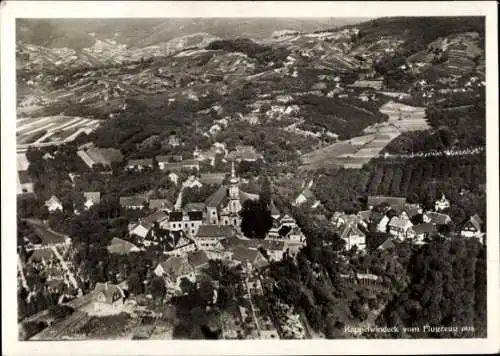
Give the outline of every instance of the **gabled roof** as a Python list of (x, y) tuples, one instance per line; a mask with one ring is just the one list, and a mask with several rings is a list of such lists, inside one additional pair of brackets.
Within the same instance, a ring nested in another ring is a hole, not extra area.
[(253, 263), (257, 258), (257, 256), (261, 253), (257, 250), (255, 249), (250, 249), (243, 246), (237, 246), (233, 251), (233, 257), (232, 255), (233, 260), (234, 260), (247, 263)]
[(51, 198), (46, 201), (45, 204), (46, 205), (48, 206), (54, 204), (61, 204), (61, 201), (54, 195), (52, 195)]
[(193, 271), (193, 269), (185, 257), (172, 256), (164, 261), (160, 263), (161, 266), (165, 272), (168, 277), (172, 280), (177, 280), (179, 277), (187, 275)]
[(479, 215), (476, 214), (472, 216), (471, 217), (469, 220), (470, 223), (474, 226), (477, 231), (481, 231), (481, 228), (482, 220), (479, 216)]
[(366, 210), (362, 211), (359, 211), (357, 215), (359, 216), (362, 221), (368, 222), (370, 220), (372, 213), (372, 211), (370, 210)]
[(403, 217), (394, 216), (390, 221), (388, 225), (390, 227), (404, 228), (408, 226), (409, 225), (413, 225), (409, 219)]
[(116, 299), (125, 298), (125, 295), (122, 289), (116, 285), (109, 283), (100, 283), (98, 282), (94, 288), (94, 292), (96, 297), (100, 294), (98, 293), (103, 293), (105, 297), (105, 302), (109, 303), (113, 303)]
[(435, 212), (428, 212), (424, 214), (429, 218), (431, 223), (435, 225), (446, 225), (451, 222), (451, 218), (447, 214), (443, 214)]
[(377, 247), (377, 249), (387, 249), (394, 248), (395, 246), (394, 242), (393, 242), (392, 238), (387, 238), (384, 242)]
[(132, 243), (128, 241), (118, 238), (113, 238), (111, 241), (110, 245), (106, 246), (109, 253), (114, 254), (124, 255), (138, 249), (138, 247)]
[(151, 199), (149, 202), (149, 208), (152, 209), (161, 209), (172, 210), (174, 209), (174, 205), (167, 199)]
[(197, 250), (199, 251), (190, 252), (188, 255), (188, 260), (191, 266), (192, 267), (196, 269), (208, 264), (209, 259), (205, 251), (201, 250)]
[(151, 228), (154, 222), (160, 222), (164, 221), (168, 219), (168, 215), (165, 211), (161, 210), (159, 210), (147, 216), (140, 219), (140, 222), (145, 226)]
[(347, 239), (352, 235), (361, 236), (365, 236), (365, 234), (353, 223), (349, 223), (341, 227), (341, 230), (339, 236), (342, 239)]
[(205, 201), (205, 205), (208, 207), (213, 207), (215, 208), (220, 207), (219, 206), (226, 196), (228, 192), (228, 187), (225, 185), (223, 185), (215, 192)]
[(201, 225), (198, 230), (196, 237), (198, 238), (211, 237), (218, 237), (223, 238), (230, 237), (234, 236), (234, 230), (232, 226), (224, 226), (226, 225), (219, 226), (214, 224), (211, 224), (207, 225)]
[(403, 210), (410, 219), (419, 214), (421, 211), (420, 207), (416, 204), (405, 204), (404, 208)]

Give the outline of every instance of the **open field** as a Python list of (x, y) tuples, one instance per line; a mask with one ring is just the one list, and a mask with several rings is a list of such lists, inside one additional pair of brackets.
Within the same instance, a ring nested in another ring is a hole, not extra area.
[(98, 127), (100, 123), (98, 120), (90, 119), (79, 117), (74, 117), (59, 115), (55, 116), (17, 119), (16, 136), (18, 145), (35, 145), (42, 143), (55, 143), (53, 144), (68, 142), (72, 140), (82, 132), (89, 133)]
[(366, 135), (356, 137), (349, 140), (341, 141), (323, 148), (316, 150), (306, 154), (301, 157), (303, 165), (299, 168), (305, 170), (314, 170), (322, 167), (329, 168), (333, 167), (356, 168), (360, 168), (374, 157), (378, 156), (383, 149), (395, 138), (404, 132), (430, 129), (425, 117), (425, 108), (421, 107), (414, 107), (390, 101), (380, 108), (380, 112), (389, 116), (389, 120), (384, 122), (369, 126), (364, 131)]

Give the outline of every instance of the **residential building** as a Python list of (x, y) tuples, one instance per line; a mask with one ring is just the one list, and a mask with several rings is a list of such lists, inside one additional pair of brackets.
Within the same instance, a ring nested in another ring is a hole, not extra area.
[(199, 171), (200, 167), (199, 162), (195, 160), (185, 160), (178, 162), (173, 162), (165, 161), (164, 156), (157, 156), (156, 159), (158, 163), (159, 168), (164, 171), (177, 172), (179, 172), (183, 170), (190, 170), (188, 171), (194, 170)]
[(258, 195), (244, 192), (239, 189), (239, 178), (236, 177), (234, 163), (233, 161), (229, 184), (221, 186), (218, 190), (207, 199), (205, 203), (206, 207), (206, 215), (208, 224), (227, 225), (231, 225), (236, 228), (239, 229), (241, 222), (240, 212), (244, 201), (250, 199), (254, 200), (258, 199)]
[(194, 283), (196, 279), (195, 272), (191, 265), (189, 263), (187, 257), (181, 256), (172, 256), (164, 261), (158, 264), (154, 271), (157, 276), (164, 278), (168, 289), (173, 289), (179, 291), (182, 280), (184, 278)]
[(223, 239), (235, 236), (235, 229), (231, 226), (221, 226), (214, 224), (208, 225), (201, 225), (194, 239), (197, 246), (200, 250), (221, 249), (220, 241)]
[(435, 212), (425, 212), (422, 217), (423, 222), (426, 223), (430, 223), (436, 226), (448, 225), (452, 221), (449, 215)]
[(52, 195), (50, 199), (49, 199), (45, 202), (45, 206), (48, 208), (49, 212), (62, 211), (63, 211), (63, 206), (61, 201), (54, 195)]
[(471, 216), (469, 220), (462, 226), (461, 231), (461, 235), (464, 237), (474, 237), (478, 238), (482, 237), (481, 225), (483, 224), (482, 219), (476, 214), (472, 216)]
[(200, 188), (204, 185), (194, 176), (190, 176), (187, 180), (182, 183), (182, 186), (185, 188)]
[(149, 200), (149, 209), (154, 210), (160, 210), (168, 212), (170, 212), (174, 210), (174, 205), (167, 199), (153, 199)]
[(435, 203), (435, 211), (438, 212), (446, 210), (450, 208), (450, 203), (448, 199), (447, 200), (445, 196), (443, 193), (441, 199), (437, 200)]
[(144, 208), (147, 201), (147, 197), (140, 195), (136, 195), (134, 196), (120, 197), (119, 202), (120, 200), (120, 206), (121, 206), (126, 209), (135, 210), (140, 210)]
[(133, 170), (138, 170), (140, 171), (148, 168), (152, 169), (153, 167), (153, 159), (149, 158), (150, 159), (137, 159), (129, 160), (126, 165), (126, 169)]
[(116, 314), (121, 312), (124, 303), (125, 295), (122, 289), (116, 285), (107, 282), (105, 283), (97, 283), (94, 289), (93, 294), (93, 313), (104, 315)]
[(259, 250), (246, 248), (243, 246), (238, 246), (233, 250), (232, 261), (236, 264), (241, 264), (243, 268), (247, 270), (251, 270), (255, 268), (259, 269), (267, 266), (269, 263)]
[(166, 225), (169, 230), (176, 231), (183, 231), (189, 237), (194, 237), (197, 233), (199, 228), (203, 222), (203, 213), (200, 211), (189, 211), (185, 212), (179, 211), (172, 211), (169, 215), (169, 219)]
[(406, 239), (408, 230), (410, 228), (414, 225), (412, 223), (407, 217), (402, 217), (394, 216), (390, 221), (388, 225), (389, 230), (389, 234), (401, 240), (402, 240)]
[(17, 195), (28, 194), (30, 194), (34, 192), (34, 185), (33, 181), (29, 175), (27, 171), (18, 171), (17, 174)]
[(111, 241), (110, 245), (107, 246), (107, 249), (110, 254), (126, 255), (133, 252), (139, 252), (140, 248), (128, 241), (118, 238), (113, 238)]
[(199, 250), (200, 251), (195, 251), (188, 253), (188, 261), (191, 266), (195, 271), (199, 271), (207, 267), (209, 263), (209, 259), (205, 251)]
[(95, 205), (100, 203), (101, 196), (100, 192), (84, 192), (83, 194), (85, 199), (84, 208), (88, 210), (91, 207)]
[(408, 229), (407, 234), (407, 238), (412, 240), (413, 242), (418, 243), (423, 243), (425, 239), (430, 237), (435, 234), (437, 230), (436, 226), (430, 223), (423, 223), (421, 224), (415, 225)]
[(157, 236), (158, 240), (162, 241), (162, 244), (164, 248), (164, 254), (178, 256), (183, 256), (190, 252), (198, 250), (193, 240), (187, 237), (185, 233), (181, 230), (177, 231), (163, 230), (160, 232), (161, 236)]

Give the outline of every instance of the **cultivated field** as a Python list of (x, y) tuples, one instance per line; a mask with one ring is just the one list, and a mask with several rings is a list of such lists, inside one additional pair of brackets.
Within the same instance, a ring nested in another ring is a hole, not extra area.
[(58, 144), (71, 141), (77, 137), (81, 132), (89, 133), (98, 127), (100, 123), (98, 120), (90, 119), (79, 117), (74, 117), (58, 115), (56, 116), (29, 118), (21, 118), (17, 120), (16, 135), (18, 146), (22, 146), (45, 144), (49, 143)]
[(326, 147), (311, 152), (306, 154), (301, 157), (303, 165), (299, 168), (305, 170), (314, 170), (320, 168), (342, 167), (347, 168), (360, 168), (374, 157), (378, 156), (383, 149), (395, 138), (399, 136), (402, 132), (421, 130), (427, 130), (429, 126), (425, 118), (425, 108), (421, 107), (414, 107), (390, 101), (380, 108), (381, 112), (389, 116), (388, 121), (380, 123), (367, 127), (364, 131), (366, 135), (353, 138), (349, 140), (341, 141)]

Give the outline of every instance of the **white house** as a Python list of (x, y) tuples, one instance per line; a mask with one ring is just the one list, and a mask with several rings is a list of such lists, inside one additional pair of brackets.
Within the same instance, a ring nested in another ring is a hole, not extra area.
[(482, 221), (480, 217), (476, 214), (475, 213), (462, 227), (461, 232), (461, 236), (466, 237), (474, 237), (478, 238), (482, 237), (482, 233), (481, 228)]
[(190, 176), (187, 180), (182, 183), (184, 184), (182, 184), (184, 188), (200, 188), (204, 185), (194, 176)]
[(389, 229), (389, 234), (402, 240), (406, 239), (408, 230), (410, 228), (413, 226), (412, 222), (407, 218), (403, 216), (403, 217), (394, 216), (390, 221), (388, 225)]
[(443, 211), (450, 208), (450, 203), (448, 199), (447, 200), (445, 196), (443, 193), (441, 199), (437, 200), (435, 203), (435, 211), (440, 212), (438, 211)]
[(49, 212), (62, 211), (63, 211), (63, 207), (61, 201), (54, 195), (52, 195), (50, 199), (45, 202), (45, 207), (46, 205), (49, 211)]

